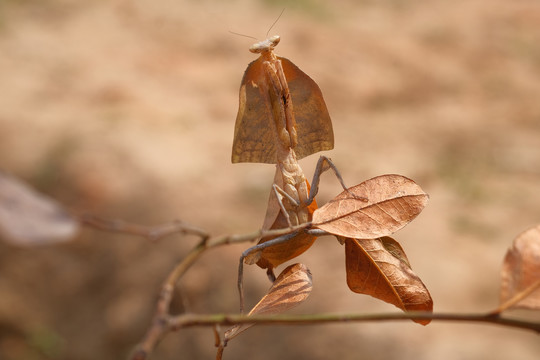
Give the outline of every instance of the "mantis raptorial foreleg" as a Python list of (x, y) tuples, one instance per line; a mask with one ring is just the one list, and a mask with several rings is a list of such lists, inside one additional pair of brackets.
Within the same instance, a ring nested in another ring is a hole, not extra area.
[(289, 227), (293, 226), (291, 221), (290, 216), (283, 203), (282, 198), (285, 197), (296, 207), (300, 207), (300, 203), (286, 192), (286, 191), (274, 183), (272, 186), (274, 192), (281, 211), (285, 218), (287, 222)]
[[(308, 198), (304, 205), (309, 206), (313, 201), (317, 195), (320, 181), (320, 176), (327, 170), (331, 169), (345, 191), (347, 191), (347, 187), (338, 169), (331, 159), (325, 156), (320, 156), (315, 169)], [(282, 201), (282, 197), (286, 197), (289, 201), (297, 207), (299, 207), (300, 203), (292, 197), (283, 189), (274, 183), (272, 186), (281, 210), (287, 220), (289, 227), (292, 227), (288, 213)]]

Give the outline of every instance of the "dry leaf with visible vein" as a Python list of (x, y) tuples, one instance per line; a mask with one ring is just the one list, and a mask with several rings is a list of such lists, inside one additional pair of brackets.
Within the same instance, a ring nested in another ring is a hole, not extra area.
[[(433, 302), (427, 289), (418, 276), (412, 271), (405, 253), (399, 244), (389, 236), (376, 239), (345, 239), (346, 263), (347, 284), (353, 292), (369, 295), (392, 304), (405, 311), (433, 311)], [(423, 325), (427, 325), (431, 320), (414, 320)]]
[[(285, 269), (282, 272), (276, 279), (266, 295), (252, 308), (248, 315), (270, 315), (282, 313), (296, 306), (305, 301), (311, 292), (312, 288), (312, 278), (309, 269), (303, 264), (298, 263), (289, 266)], [(225, 332), (224, 339), (226, 341), (230, 340), (254, 324), (241, 324), (233, 327)]]
[(316, 210), (313, 215), (313, 226), (338, 236), (361, 239), (373, 239), (391, 234), (402, 228), (415, 218), (423, 209), (427, 203), (429, 197), (414, 181), (399, 175), (383, 175), (368, 180), (344, 191), (322, 207)]
[(501, 293), (501, 303), (504, 303), (526, 291), (536, 285), (536, 289), (511, 306), (517, 308), (540, 309), (540, 289), (537, 284), (540, 280), (540, 225), (528, 230), (521, 234), (515, 239), (511, 248), (507, 251), (502, 268), (501, 275), (502, 280)]
[(72, 239), (78, 230), (80, 224), (60, 206), (56, 201), (41, 194), (12, 176), (0, 171), (0, 237), (16, 245), (38, 245), (66, 241)]

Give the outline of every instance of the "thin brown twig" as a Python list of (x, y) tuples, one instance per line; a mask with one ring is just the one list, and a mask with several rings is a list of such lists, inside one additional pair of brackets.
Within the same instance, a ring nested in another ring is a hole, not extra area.
[(173, 234), (192, 235), (205, 239), (206, 239), (210, 236), (203, 230), (178, 220), (173, 221), (154, 226), (148, 226), (132, 223), (122, 220), (114, 220), (101, 218), (97, 216), (86, 214), (76, 216), (82, 224), (103, 231), (115, 232), (141, 236), (146, 238), (152, 241), (156, 241), (162, 238)]
[(221, 236), (212, 238), (205, 231), (180, 221), (175, 221), (155, 226), (145, 226), (127, 222), (122, 220), (108, 220), (90, 215), (77, 216), (82, 224), (104, 231), (124, 233), (141, 236), (155, 241), (172, 234), (194, 235), (199, 237), (200, 241), (187, 255), (181, 262), (176, 265), (167, 278), (162, 287), (151, 326), (131, 357), (132, 360), (143, 360), (147, 358), (160, 341), (168, 332), (177, 330), (184, 327), (203, 326), (213, 326), (249, 323), (266, 324), (316, 324), (332, 322), (363, 322), (413, 320), (427, 320), (478, 323), (485, 323), (534, 331), (540, 333), (540, 323), (531, 322), (503, 317), (501, 313), (518, 302), (540, 286), (540, 282), (535, 283), (524, 292), (517, 295), (490, 313), (469, 314), (451, 313), (429, 313), (419, 312), (376, 314), (333, 314), (250, 316), (238, 314), (229, 315), (225, 314), (217, 314), (203, 315), (187, 314), (172, 316), (169, 311), (175, 287), (178, 281), (206, 250), (215, 247), (235, 243), (254, 241), (263, 237), (272, 237), (284, 235), (300, 230), (305, 230), (311, 228), (311, 222), (290, 228), (264, 231), (260, 230), (246, 234)]
[(500, 316), (500, 314), (488, 313), (475, 313), (471, 314), (463, 313), (441, 313), (419, 312), (407, 312), (405, 313), (359, 314), (336, 314), (328, 313), (301, 315), (255, 315), (251, 316), (236, 314), (231, 315), (227, 314), (212, 314), (208, 315), (188, 314), (179, 315), (170, 318), (170, 325), (172, 330), (177, 330), (181, 328), (195, 326), (215, 326), (216, 324), (228, 326), (238, 324), (252, 323), (269, 325), (270, 324), (308, 325), (335, 322), (363, 322), (386, 321), (417, 320), (427, 320), (457, 322), (484, 323), (534, 331), (540, 334), (540, 323), (527, 321)]
[(192, 232), (188, 231), (184, 232), (185, 229), (197, 229), (192, 227), (177, 227), (180, 232), (193, 234), (201, 237), (200, 241), (170, 273), (164, 283), (159, 297), (151, 326), (147, 331), (143, 339), (138, 345), (131, 358), (133, 360), (142, 360), (147, 359), (150, 354), (164, 336), (170, 331), (174, 330), (175, 324), (174, 317), (169, 312), (175, 286), (180, 279), (205, 251), (214, 247), (235, 243), (253, 241), (262, 237), (269, 236), (278, 236), (309, 227), (310, 224), (303, 224), (298, 226), (290, 228), (265, 231), (260, 230), (247, 234), (222, 236), (214, 238), (210, 238), (205, 232)]
[(175, 267), (168, 276), (162, 288), (156, 307), (152, 323), (143, 339), (138, 345), (135, 352), (132, 357), (132, 360), (141, 360), (146, 359), (165, 334), (171, 330), (171, 323), (170, 306), (176, 284), (182, 276), (189, 268), (202, 254), (207, 248), (205, 239), (202, 239), (200, 243), (179, 263)]
[(311, 222), (310, 222), (290, 227), (280, 229), (264, 230), (258, 230), (247, 234), (231, 235), (222, 236), (208, 239), (207, 244), (209, 248), (212, 247), (223, 245), (238, 243), (254, 241), (260, 238), (267, 237), (275, 237), (288, 234), (311, 227)]

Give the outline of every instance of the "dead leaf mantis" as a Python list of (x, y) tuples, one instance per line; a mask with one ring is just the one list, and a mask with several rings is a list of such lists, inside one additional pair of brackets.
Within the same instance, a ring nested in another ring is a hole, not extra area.
[[(251, 53), (261, 54), (259, 58), (248, 65), (241, 83), (238, 115), (236, 120), (232, 153), (232, 162), (276, 163), (276, 171), (263, 226), (263, 230), (291, 227), (310, 222), (317, 205), (314, 199), (318, 191), (318, 185), (321, 173), (332, 168), (344, 189), (346, 187), (334, 164), (328, 158), (321, 156), (317, 164), (311, 188), (302, 171), (297, 160), (319, 151), (332, 149), (334, 140), (330, 116), (318, 85), (288, 59), (276, 56), (273, 51), (281, 39), (278, 35), (250, 46)], [(262, 268), (266, 268), (269, 278), (273, 281), (275, 277), (273, 268), (301, 254), (313, 244), (316, 236), (303, 231), (297, 231), (288, 235), (274, 239), (262, 238), (257, 245), (245, 251), (240, 260), (238, 288), (239, 287), (241, 308), (243, 312), (242, 268), (244, 260), (249, 263), (256, 263)]]

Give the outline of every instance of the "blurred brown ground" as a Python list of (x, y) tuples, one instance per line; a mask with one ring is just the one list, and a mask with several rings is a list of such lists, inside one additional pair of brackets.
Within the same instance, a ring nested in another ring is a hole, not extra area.
[[(499, 269), (506, 250), (515, 236), (540, 221), (540, 2), (531, 0), (381, 1), (209, 1), (140, 1), (4, 0), (0, 2), (0, 167), (26, 180), (72, 209), (147, 224), (157, 224), (179, 218), (217, 234), (245, 233), (261, 226), (274, 169), (267, 164), (230, 164), (230, 150), (240, 82), (244, 69), (255, 57), (246, 50), (254, 41), (229, 34), (230, 30), (262, 38), (283, 7), (287, 10), (271, 32), (283, 36), (276, 53), (289, 58), (320, 84), (333, 120), (337, 147), (330, 153), (349, 186), (383, 173), (398, 173), (416, 180), (431, 196), (430, 204), (414, 222), (394, 236), (406, 250), (411, 263), (431, 291), (437, 312), (487, 311), (498, 305)], [(58, 246), (24, 249), (0, 243), (0, 359), (123, 359), (141, 338), (150, 321), (159, 287), (171, 267), (195, 244), (195, 238), (172, 237), (155, 244), (131, 236), (112, 235), (85, 229), (75, 241)], [(257, 326), (232, 342), (225, 353), (226, 359), (539, 359), (540, 345), (537, 334), (490, 326), (434, 322), (426, 328), (410, 322), (288, 327)], [(321, 238), (301, 259), (313, 272), (315, 288), (309, 300), (295, 312), (363, 312), (398, 311), (390, 305), (348, 291), (345, 281), (343, 248), (332, 238)], [(245, 245), (213, 250), (191, 269), (181, 285), (189, 311), (204, 313), (237, 311), (235, 280), (238, 257)], [(171, 334), (159, 345), (153, 359), (213, 359), (214, 353), (212, 331), (203, 327)], [(263, 271), (255, 267), (247, 268), (248, 301), (253, 304), (269, 285)], [(331, 175), (324, 176), (318, 203), (323, 203), (341, 190)], [(312, 173), (317, 157), (312, 155), (301, 162), (307, 175)]]

